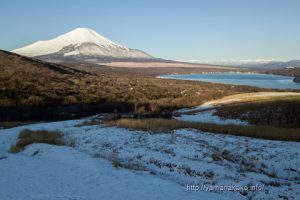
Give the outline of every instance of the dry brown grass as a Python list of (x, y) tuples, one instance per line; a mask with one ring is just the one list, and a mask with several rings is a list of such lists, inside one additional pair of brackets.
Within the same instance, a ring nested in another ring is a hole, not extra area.
[(217, 112), (215, 114), (219, 116), (219, 117), (237, 119), (237, 118), (248, 121), (253, 124), (260, 125), (276, 126), (290, 128), (300, 128), (300, 96), (288, 96), (286, 97), (269, 99), (269, 100), (242, 103), (230, 105), (225, 105), (217, 108)]
[(22, 151), (28, 145), (35, 143), (44, 143), (56, 145), (62, 145), (63, 143), (61, 139), (62, 136), (60, 132), (56, 131), (38, 130), (34, 131), (26, 129), (25, 129), (20, 132), (17, 143), (10, 148), (10, 152), (15, 153)]
[(122, 119), (106, 122), (110, 125), (131, 129), (137, 130), (148, 131), (154, 133), (166, 132), (171, 131), (176, 129), (189, 128), (195, 129), (207, 132), (233, 135), (260, 138), (264, 139), (277, 140), (295, 141), (300, 142), (300, 129), (291, 129), (274, 127), (266, 126), (251, 126), (229, 125), (222, 125), (206, 123), (192, 122), (186, 122), (173, 119), (163, 119), (153, 118), (151, 119)]
[(233, 105), (237, 104), (237, 105), (241, 104), (254, 103), (265, 103), (277, 101), (289, 100), (300, 101), (300, 92), (285, 92), (279, 91), (281, 92), (263, 92), (245, 93), (232, 95), (226, 96), (220, 99), (215, 100), (208, 102), (206, 102), (206, 104), (213, 105), (219, 105), (217, 106), (224, 105)]
[[(74, 68), (81, 64), (75, 63), (69, 66), (64, 66), (56, 64), (52, 64), (30, 59), (6, 52), (0, 51), (0, 110), (3, 114), (0, 116), (0, 120), (24, 120), (23, 118), (14, 119), (17, 116), (21, 116), (21, 113), (15, 114), (11, 114), (17, 106), (27, 107), (34, 106), (43, 106), (42, 109), (35, 109), (35, 112), (45, 110), (47, 106), (62, 106), (75, 105), (78, 109), (80, 105), (86, 105), (112, 103), (121, 103), (134, 105), (129, 110), (133, 112), (157, 112), (185, 107), (196, 106), (206, 101), (223, 97), (229, 95), (247, 92), (265, 91), (265, 89), (243, 86), (236, 86), (192, 81), (170, 80), (149, 77), (151, 73), (152, 69), (136, 69), (120, 68), (116, 69), (98, 65), (92, 66), (83, 66), (83, 68), (77, 69)], [(158, 68), (157, 70), (162, 73), (174, 73), (173, 69), (165, 68)], [(181, 73), (192, 72), (185, 68), (175, 68)], [(28, 108), (25, 115), (28, 116), (33, 111)], [(48, 114), (44, 113), (37, 117), (26, 120), (32, 120)], [(11, 111), (1, 110), (7, 107), (12, 108)], [(205, 69), (198, 68), (199, 73)], [(213, 70), (210, 67), (205, 70)], [(66, 113), (69, 111), (65, 110), (62, 112)]]
[(32, 124), (37, 123), (37, 121), (0, 121), (0, 127), (5, 128), (3, 129), (15, 127), (23, 125)]

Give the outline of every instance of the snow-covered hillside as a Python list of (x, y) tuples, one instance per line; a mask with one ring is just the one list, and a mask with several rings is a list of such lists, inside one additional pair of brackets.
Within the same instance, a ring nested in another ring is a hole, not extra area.
[(12, 52), (26, 56), (32, 57), (43, 56), (59, 56), (68, 57), (73, 56), (77, 57), (84, 56), (103, 57), (126, 58), (139, 58), (148, 59), (152, 58), (151, 56), (142, 51), (128, 48), (124, 46), (118, 44), (102, 36), (93, 30), (86, 28), (78, 28), (74, 30), (65, 34), (59, 36), (53, 39), (45, 41), (39, 41), (24, 47), (13, 50)]
[[(0, 199), (157, 199), (275, 199), (300, 199), (300, 171), (299, 152), (300, 144), (296, 142), (274, 141), (251, 138), (209, 133), (190, 129), (183, 129), (153, 134), (146, 132), (129, 130), (121, 128), (109, 127), (101, 123), (101, 117), (96, 116), (86, 119), (36, 124), (0, 130), (0, 169), (1, 173), (0, 186)], [(26, 147), (25, 151), (15, 154), (8, 153), (9, 147), (14, 144), (20, 131), (26, 128), (33, 130), (58, 130), (62, 132), (65, 140), (70, 146), (55, 146), (43, 144), (34, 144)], [(231, 184), (237, 186), (259, 186), (262, 190), (254, 191), (222, 191), (214, 190), (209, 192), (188, 190), (188, 186), (219, 186)], [(119, 162), (122, 167), (116, 168), (111, 165), (115, 161)]]
[[(179, 185), (171, 181), (161, 179), (146, 172), (136, 172), (124, 169), (117, 169), (112, 166), (110, 162), (104, 159), (95, 158), (76, 149), (68, 147), (58, 146), (53, 146), (45, 144), (35, 144), (28, 147), (25, 151), (15, 155), (10, 154), (4, 159), (0, 160), (1, 179), (0, 180), (0, 199), (6, 200), (19, 200), (23, 199), (32, 200), (114, 200), (124, 199), (133, 200), (143, 199), (147, 200), (158, 199), (163, 199), (161, 194), (164, 194), (164, 199), (195, 199), (199, 198), (204, 199), (224, 199), (219, 195), (211, 193), (192, 193), (185, 190)], [(38, 154), (32, 155), (38, 151)]]

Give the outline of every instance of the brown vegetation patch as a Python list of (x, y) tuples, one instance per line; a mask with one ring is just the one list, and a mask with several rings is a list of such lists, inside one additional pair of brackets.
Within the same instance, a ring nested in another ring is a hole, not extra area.
[[(209, 83), (194, 81), (170, 80), (155, 78), (150, 74), (164, 71), (164, 73), (174, 73), (174, 68), (157, 68), (155, 72), (151, 68), (135, 69), (121, 68), (116, 69), (111, 67), (96, 65), (81, 65), (80, 63), (68, 64), (68, 66), (48, 63), (5, 52), (0, 50), (0, 121), (8, 120), (27, 120), (40, 119), (48, 114), (45, 110), (51, 107), (59, 113), (52, 114), (54, 119), (60, 119), (69, 116), (72, 118), (83, 116), (86, 109), (80, 109), (85, 105), (98, 106), (97, 113), (110, 112), (120, 112), (119, 104), (126, 107), (125, 112), (148, 113), (159, 113), (165, 110), (170, 110), (185, 107), (195, 106), (203, 103), (208, 100), (217, 99), (229, 95), (249, 92), (266, 91), (266, 89), (244, 86), (237, 86)], [(183, 68), (175, 68), (182, 73), (188, 73), (193, 69)], [(198, 68), (199, 73), (202, 71), (216, 70), (208, 68), (203, 69)], [(97, 105), (109, 105), (110, 109), (101, 108)], [(33, 112), (37, 113), (31, 118)], [(63, 111), (59, 106), (64, 107)], [(63, 114), (65, 117), (58, 117)], [(217, 70), (227, 70), (222, 68)]]
[(152, 133), (162, 133), (171, 131), (177, 129), (191, 128), (207, 132), (233, 135), (260, 138), (264, 139), (277, 140), (296, 141), (300, 141), (300, 129), (292, 129), (275, 127), (265, 126), (252, 126), (230, 125), (222, 125), (206, 123), (193, 122), (189, 122), (181, 121), (173, 119), (167, 119), (153, 118), (151, 119), (123, 119), (108, 121), (107, 124), (114, 126), (131, 129), (151, 132)]
[(216, 115), (223, 118), (239, 119), (248, 121), (253, 124), (264, 125), (278, 126), (282, 127), (295, 128), (300, 128), (300, 96), (292, 96), (277, 100), (271, 99), (267, 101), (255, 102), (250, 102), (232, 105), (225, 105), (217, 108), (217, 112), (215, 112)]
[(15, 153), (22, 151), (28, 145), (35, 143), (44, 143), (56, 145), (62, 145), (63, 143), (61, 139), (62, 137), (61, 133), (57, 131), (38, 130), (34, 131), (26, 129), (25, 129), (20, 132), (17, 143), (10, 148), (10, 152)]
[(19, 126), (31, 124), (38, 123), (37, 121), (0, 121), (0, 127), (6, 129), (6, 128), (10, 128)]

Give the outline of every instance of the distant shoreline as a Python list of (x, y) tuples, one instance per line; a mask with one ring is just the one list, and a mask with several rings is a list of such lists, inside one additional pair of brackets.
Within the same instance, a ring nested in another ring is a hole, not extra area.
[(294, 82), (299, 83), (300, 83), (300, 76), (296, 76), (293, 80)]
[[(251, 74), (269, 74), (276, 75), (287, 76), (294, 77), (293, 80), (293, 82), (298, 83), (300, 83), (300, 76), (292, 76), (288, 74), (280, 73), (275, 73), (271, 72), (271, 73), (266, 72), (252, 71), (245, 72), (237, 71), (220, 72), (222, 71), (218, 72), (208, 72), (192, 73), (187, 73), (191, 75), (194, 74), (209, 74), (226, 73), (234, 73)], [(168, 79), (163, 76), (175, 75), (185, 75), (182, 73), (171, 73), (173, 74), (168, 74), (156, 76), (156, 78), (159, 78)]]

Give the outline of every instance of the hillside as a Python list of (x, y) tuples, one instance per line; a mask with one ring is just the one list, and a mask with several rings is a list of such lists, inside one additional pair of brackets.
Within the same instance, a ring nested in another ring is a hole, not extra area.
[(294, 82), (296, 82), (300, 83), (300, 68), (298, 67), (294, 68), (284, 68), (271, 70), (267, 70), (266, 73), (270, 73), (282, 75), (291, 76), (295, 77), (294, 80)]
[[(87, 72), (82, 68), (78, 69), (74, 67), (48, 63), (7, 52), (1, 50), (0, 55), (1, 60), (0, 85), (1, 90), (0, 97), (0, 102), (1, 120), (24, 119), (59, 119), (74, 118), (102, 112), (126, 112), (133, 111), (141, 113), (157, 113), (161, 111), (184, 107), (188, 107), (200, 104), (206, 100), (222, 97), (226, 95), (247, 92), (264, 90), (254, 87), (225, 85), (190, 81), (166, 80), (148, 77), (138, 74), (130, 74), (130, 72), (122, 71), (122, 73), (117, 73), (109, 67), (102, 66), (98, 66), (99, 71)], [(42, 114), (47, 111), (47, 115)]]
[(45, 103), (54, 103), (66, 101), (65, 96), (74, 93), (73, 88), (75, 85), (76, 81), (91, 74), (87, 72), (56, 64), (49, 63), (38, 60), (32, 59), (12, 53), (4, 51), (0, 51), (0, 65), (1, 69), (0, 74), (1, 96), (0, 101), (0, 105), (4, 106), (15, 105), (35, 105)]
[(300, 60), (291, 60), (289, 61), (273, 61), (264, 63), (252, 64), (248, 64), (242, 65), (245, 67), (253, 68), (264, 69), (273, 69), (290, 68), (300, 68)]

